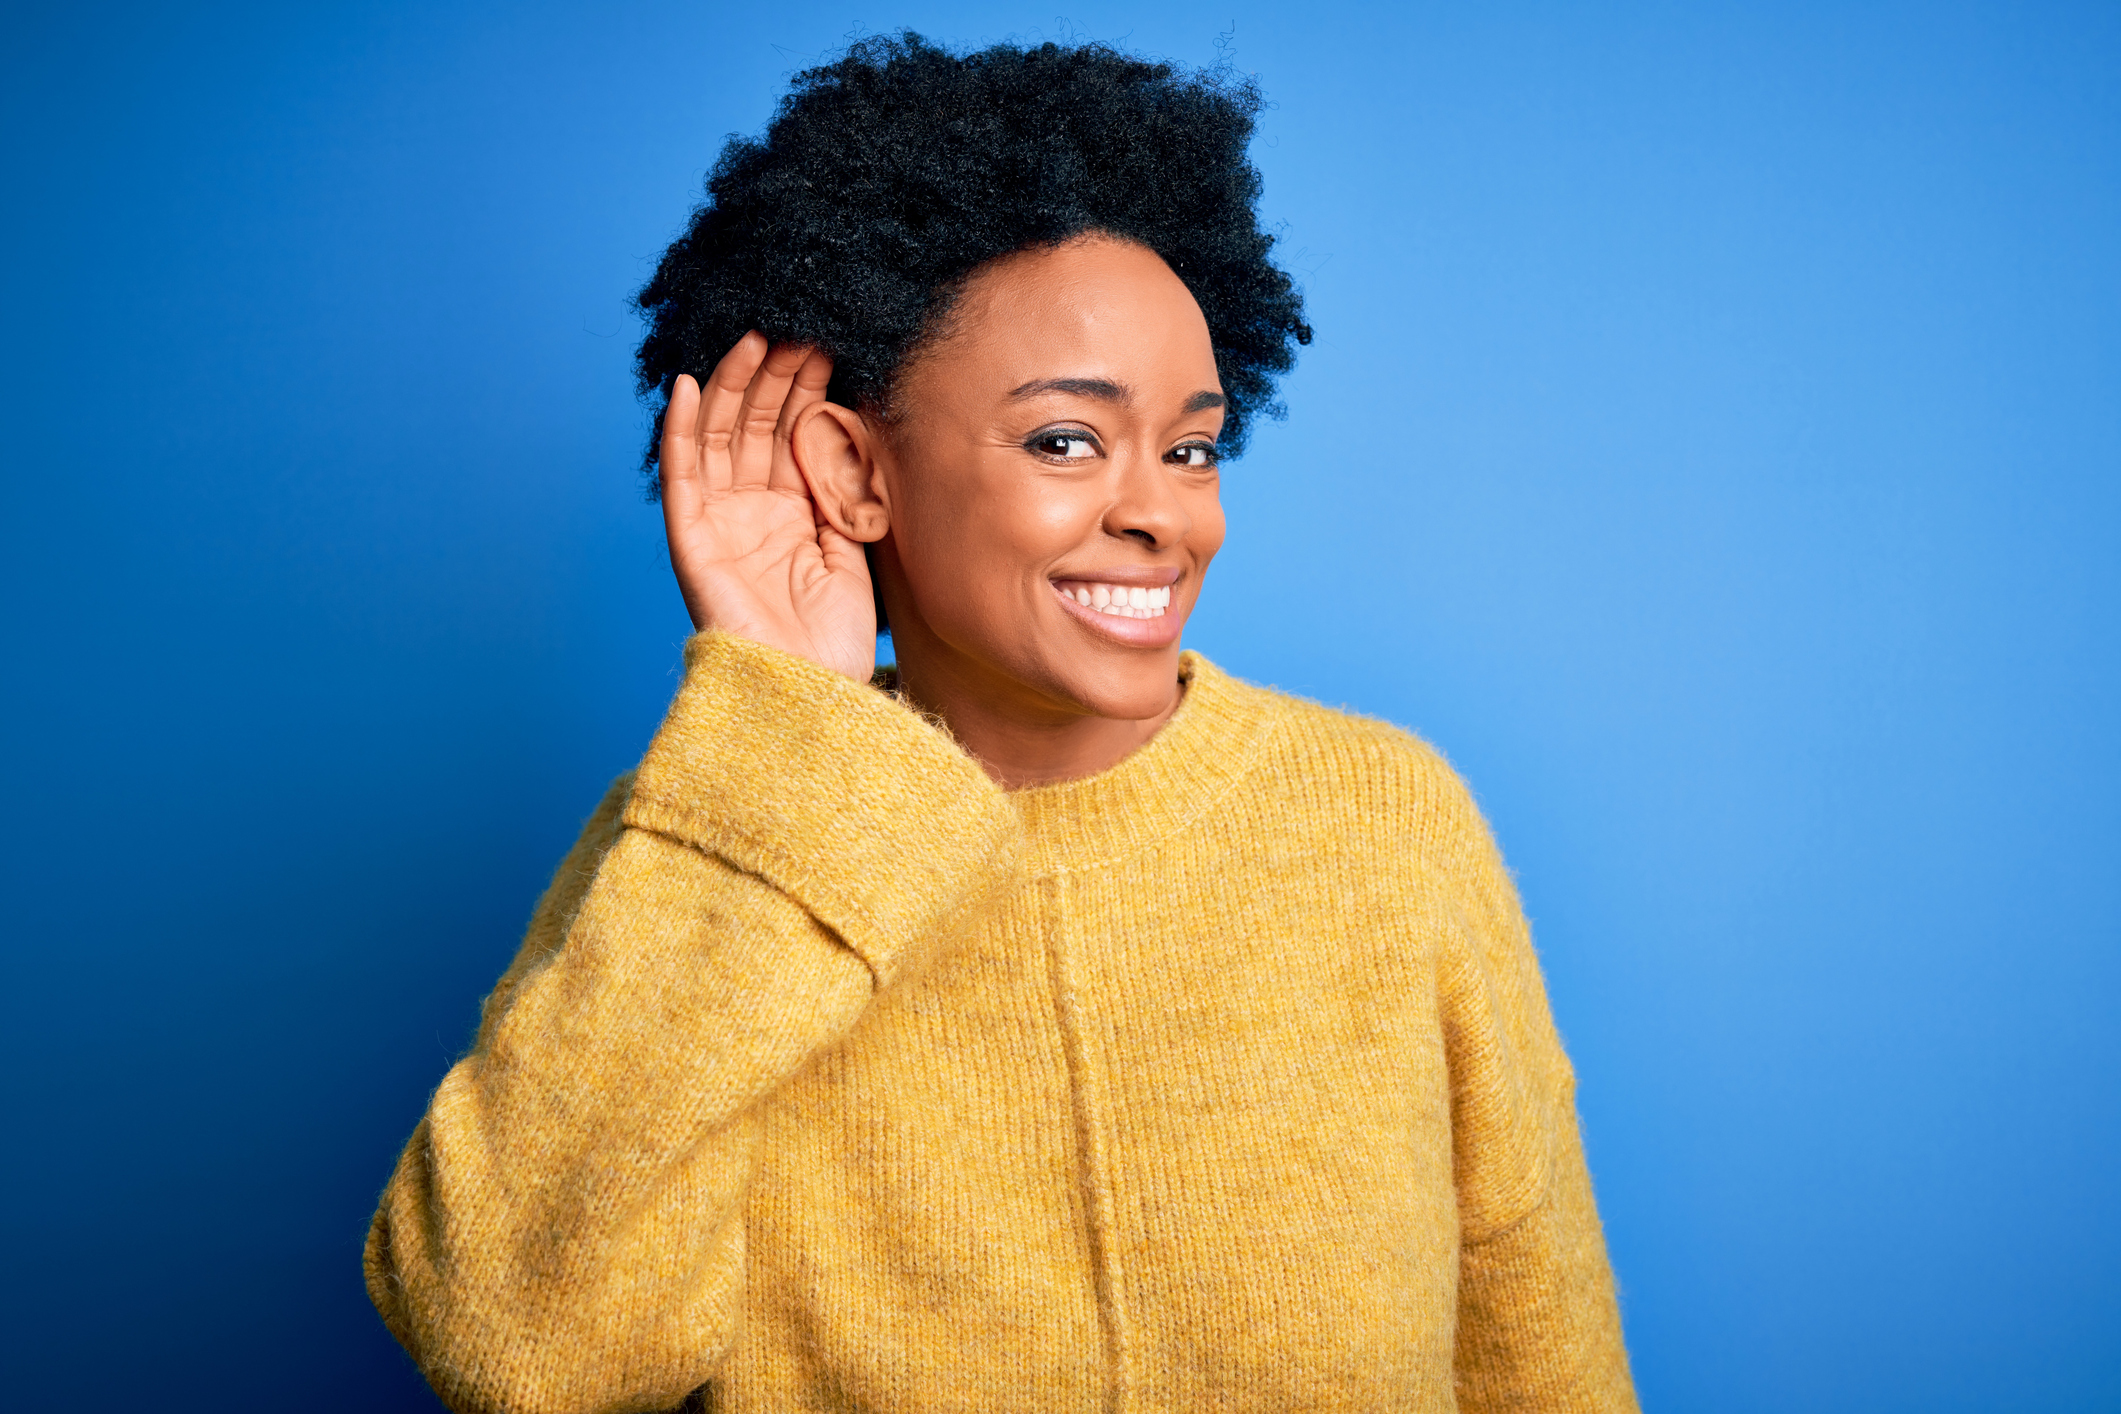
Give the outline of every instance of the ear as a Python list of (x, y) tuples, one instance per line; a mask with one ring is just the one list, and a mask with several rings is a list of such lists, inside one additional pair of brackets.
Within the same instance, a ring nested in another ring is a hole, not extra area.
[(879, 430), (859, 413), (834, 403), (819, 401), (803, 409), (791, 431), (791, 452), (821, 517), (842, 534), (857, 542), (872, 543), (882, 539), (889, 530), (890, 518), (880, 463), (885, 452)]

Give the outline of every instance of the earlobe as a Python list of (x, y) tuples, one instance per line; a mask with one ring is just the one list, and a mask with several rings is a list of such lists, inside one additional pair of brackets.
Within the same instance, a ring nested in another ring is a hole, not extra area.
[(889, 530), (889, 514), (878, 464), (880, 441), (876, 429), (856, 412), (825, 401), (806, 407), (791, 430), (791, 451), (821, 517), (842, 534), (858, 542), (871, 543), (882, 539)]

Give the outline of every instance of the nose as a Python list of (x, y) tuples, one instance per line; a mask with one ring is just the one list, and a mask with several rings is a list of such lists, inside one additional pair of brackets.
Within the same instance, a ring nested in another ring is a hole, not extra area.
[(1116, 489), (1102, 521), (1107, 534), (1120, 538), (1130, 538), (1150, 549), (1163, 549), (1177, 543), (1191, 527), (1191, 517), (1172, 482), (1171, 470), (1159, 457), (1150, 455), (1115, 458)]

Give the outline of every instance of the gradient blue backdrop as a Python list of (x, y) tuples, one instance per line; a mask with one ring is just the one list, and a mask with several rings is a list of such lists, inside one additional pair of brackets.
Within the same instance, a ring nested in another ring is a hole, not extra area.
[(2121, 1224), (2116, 1217), (2121, 812), (2115, 740), (2121, 505), (2121, 11), (2111, 4), (1282, 4), (759, 6), (9, 7), (0, 112), (3, 159), (5, 916), (5, 1400), (12, 1408), (373, 1411), (434, 1406), (365, 1303), (356, 1256), (375, 1193), (579, 820), (659, 719), (686, 628), (633, 467), (645, 421), (629, 390), (630, 295), (679, 225), (724, 134), (760, 126), (787, 73), (861, 32), (911, 25), (948, 40), (1087, 35), (1195, 63), (1226, 53), (1269, 91), (1256, 159), (1318, 330), (1274, 423), (1227, 478), (1232, 536), (1190, 640), (1240, 674), (1407, 723), (1445, 748), (1478, 790), (1519, 875), (1569, 1041), (1641, 1387), (1654, 1411), (2083, 1411), (2121, 1409)]

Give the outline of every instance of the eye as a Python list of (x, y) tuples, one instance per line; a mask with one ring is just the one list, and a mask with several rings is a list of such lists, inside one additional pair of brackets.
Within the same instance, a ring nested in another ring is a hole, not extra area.
[(1206, 468), (1215, 466), (1220, 462), (1215, 444), (1204, 442), (1190, 442), (1176, 447), (1166, 454), (1166, 460), (1190, 468)]
[(1100, 451), (1095, 440), (1086, 430), (1064, 428), (1042, 430), (1032, 435), (1025, 443), (1027, 450), (1057, 460), (1076, 460), (1094, 458)]

